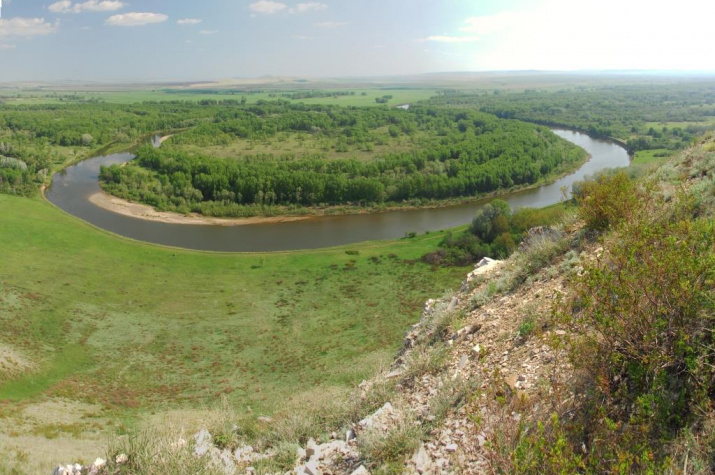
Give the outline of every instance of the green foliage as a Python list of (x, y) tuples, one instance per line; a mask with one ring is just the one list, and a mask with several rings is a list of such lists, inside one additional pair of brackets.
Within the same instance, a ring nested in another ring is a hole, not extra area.
[(168, 147), (156, 150), (146, 146), (138, 150), (136, 160), (126, 166), (103, 168), (101, 175), (104, 188), (113, 194), (152, 205), (164, 210), (192, 211), (219, 216), (242, 216), (248, 213), (262, 213), (274, 206), (332, 206), (349, 204), (357, 206), (425, 200), (439, 200), (476, 195), (514, 186), (533, 184), (561, 169), (578, 163), (583, 156), (583, 151), (557, 137), (545, 128), (514, 121), (504, 121), (485, 114), (413, 107), (409, 111), (382, 109), (342, 109), (334, 107), (293, 105), (277, 102), (262, 104), (216, 116), (212, 123), (206, 123), (170, 139), (176, 147), (186, 143), (213, 145), (225, 144), (238, 137), (259, 140), (281, 132), (322, 134), (357, 143), (370, 142), (376, 129), (386, 127), (392, 132), (411, 135), (418, 131), (426, 137), (420, 147), (410, 152), (385, 154), (367, 162), (352, 158), (332, 160), (319, 155), (304, 156), (299, 160), (267, 154), (247, 156), (232, 160), (189, 154), (177, 148)]
[(588, 342), (594, 351), (589, 360), (611, 397), (626, 403), (627, 410), (617, 416), (621, 419), (627, 416), (632, 423), (642, 423), (658, 433), (681, 427), (713, 388), (711, 379), (713, 358), (711, 329), (713, 322), (713, 286), (715, 282), (715, 227), (712, 222), (702, 220), (654, 221), (640, 220), (622, 227), (622, 237), (611, 246), (608, 257), (594, 266), (588, 266), (578, 289), (578, 306), (577, 321), (593, 329), (599, 335)]
[(421, 439), (424, 435), (420, 426), (409, 420), (402, 420), (397, 424), (395, 424), (385, 432), (375, 429), (361, 435), (358, 444), (361, 453), (374, 473), (391, 474), (400, 474), (404, 472), (404, 459), (414, 452), (420, 444)]
[[(627, 209), (605, 207), (604, 219), (594, 220), (598, 228), (610, 227), (614, 231), (605, 244), (607, 250), (598, 260), (585, 262), (583, 275), (577, 281), (573, 298), (563, 317), (575, 326), (583, 336), (572, 344), (572, 363), (587, 374), (590, 382), (580, 424), (574, 425), (573, 438), (581, 438), (589, 448), (587, 464), (601, 471), (641, 472), (656, 470), (668, 461), (664, 442), (671, 440), (684, 428), (697, 423), (702, 414), (711, 408), (715, 384), (713, 373), (715, 355), (712, 331), (715, 312), (715, 226), (711, 220), (693, 217), (692, 197), (682, 195), (668, 203), (663, 200), (629, 199)], [(605, 199), (630, 187), (632, 196), (638, 196), (622, 177), (615, 176), (613, 180), (596, 181), (591, 186), (591, 195)]]
[(531, 316), (527, 316), (527, 317), (523, 319), (518, 329), (518, 335), (523, 338), (530, 336), (534, 331), (536, 327), (535, 319)]
[[(690, 145), (695, 137), (715, 127), (712, 118), (715, 113), (715, 83), (698, 81), (693, 83), (584, 87), (548, 92), (521, 94), (497, 94), (493, 95), (456, 92), (432, 99), (429, 103), (436, 106), (467, 107), (494, 114), (501, 118), (518, 119), (553, 125), (560, 125), (577, 128), (596, 136), (615, 138), (626, 142), (630, 150), (659, 149), (678, 150)], [(647, 122), (683, 122), (683, 126), (665, 127), (654, 127)]]
[(447, 233), (438, 250), (423, 256), (423, 261), (435, 265), (465, 265), (479, 260), (484, 257), (503, 258), (512, 254), (530, 229), (541, 226), (548, 226), (557, 222), (561, 219), (564, 213), (563, 205), (554, 206), (542, 209), (522, 208), (512, 213), (508, 204), (502, 200), (495, 199), (477, 211), (468, 230), (455, 235), (451, 232)]
[(511, 216), (511, 210), (509, 204), (502, 200), (496, 199), (480, 208), (476, 213), (472, 221), (470, 229), (471, 233), (486, 242), (491, 242), (499, 235), (508, 231), (508, 220)]
[(516, 444), (511, 451), (512, 474), (531, 474), (535, 475), (550, 474), (567, 474), (583, 472), (584, 467), (582, 456), (574, 452), (569, 440), (567, 431), (564, 430), (557, 415), (553, 414), (549, 425), (539, 424), (532, 433), (524, 433), (525, 427), (521, 422)]
[(617, 225), (623, 221), (629, 219), (642, 203), (639, 202), (648, 196), (638, 189), (633, 181), (622, 171), (612, 175), (604, 174), (599, 175), (595, 180), (587, 180), (574, 187), (574, 198), (579, 206), (578, 211), (580, 216), (585, 222), (587, 230), (603, 231)]

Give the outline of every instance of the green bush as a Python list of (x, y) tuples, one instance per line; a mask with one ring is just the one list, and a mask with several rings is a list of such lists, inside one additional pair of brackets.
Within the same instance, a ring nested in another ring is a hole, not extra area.
[[(577, 283), (569, 317), (583, 337), (572, 345), (572, 362), (592, 379), (591, 392), (586, 404), (582, 434), (590, 448), (589, 463), (601, 470), (615, 470), (616, 465), (628, 467), (628, 472), (641, 472), (667, 462), (664, 442), (673, 439), (683, 428), (696, 424), (701, 413), (711, 407), (715, 390), (715, 352), (712, 332), (715, 313), (715, 225), (708, 219), (693, 220), (686, 200), (681, 198), (669, 206), (663, 202), (633, 207), (625, 216), (618, 209), (603, 207), (605, 223), (626, 219), (606, 243), (607, 250), (601, 258), (584, 265), (585, 271)], [(604, 189), (623, 191), (629, 187), (619, 178), (615, 183), (607, 181), (595, 196), (604, 196)]]
[(505, 258), (512, 254), (526, 234), (533, 227), (550, 225), (562, 219), (565, 213), (562, 205), (543, 209), (522, 208), (512, 214), (509, 204), (502, 200), (496, 199), (476, 212), (469, 229), (456, 236), (449, 231), (440, 244), (439, 249), (422, 257), (424, 262), (434, 265), (443, 265), (447, 266), (464, 265), (480, 260), (484, 257)]
[(640, 193), (635, 184), (625, 173), (619, 172), (612, 175), (602, 174), (594, 179), (583, 182), (574, 187), (574, 198), (579, 206), (579, 215), (585, 222), (587, 230), (604, 231), (631, 217), (633, 212), (639, 207), (641, 201), (646, 195)]

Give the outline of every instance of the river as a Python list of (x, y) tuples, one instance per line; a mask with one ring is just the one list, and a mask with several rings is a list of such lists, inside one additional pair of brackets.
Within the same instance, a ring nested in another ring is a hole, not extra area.
[[(362, 215), (329, 216), (291, 222), (234, 226), (171, 224), (144, 220), (117, 214), (99, 207), (89, 201), (90, 196), (100, 191), (98, 180), (100, 166), (123, 163), (135, 158), (131, 153), (120, 153), (88, 159), (55, 175), (51, 186), (45, 196), (59, 208), (96, 226), (126, 237), (163, 245), (199, 250), (237, 252), (279, 251), (329, 247), (371, 240), (397, 239), (410, 232), (422, 233), (458, 226), (469, 222), (477, 209), (490, 200), (475, 201), (467, 204), (431, 209), (402, 210)], [(563, 199), (562, 188), (570, 189), (571, 185), (585, 176), (606, 168), (629, 166), (630, 158), (625, 149), (615, 143), (590, 137), (585, 134), (568, 130), (552, 129), (557, 135), (585, 149), (592, 157), (579, 170), (550, 184), (501, 196), (515, 209), (523, 207), (545, 207)]]

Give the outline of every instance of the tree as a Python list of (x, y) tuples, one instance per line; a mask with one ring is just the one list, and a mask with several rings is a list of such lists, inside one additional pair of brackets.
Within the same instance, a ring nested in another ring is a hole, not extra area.
[(495, 199), (477, 211), (470, 227), (471, 232), (485, 242), (492, 242), (498, 235), (508, 231), (509, 227), (508, 220), (511, 214), (511, 210), (509, 204), (504, 201), (499, 199)]

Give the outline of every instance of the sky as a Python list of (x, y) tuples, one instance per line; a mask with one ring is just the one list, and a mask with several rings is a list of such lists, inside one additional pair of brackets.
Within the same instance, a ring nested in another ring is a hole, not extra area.
[(0, 0), (0, 82), (74, 80), (121, 81), (192, 81), (261, 76), (340, 77), (362, 77), (464, 71), (523, 70), (652, 70), (715, 71), (715, 51), (711, 24), (715, 15), (715, 2), (699, 0), (393, 0)]

